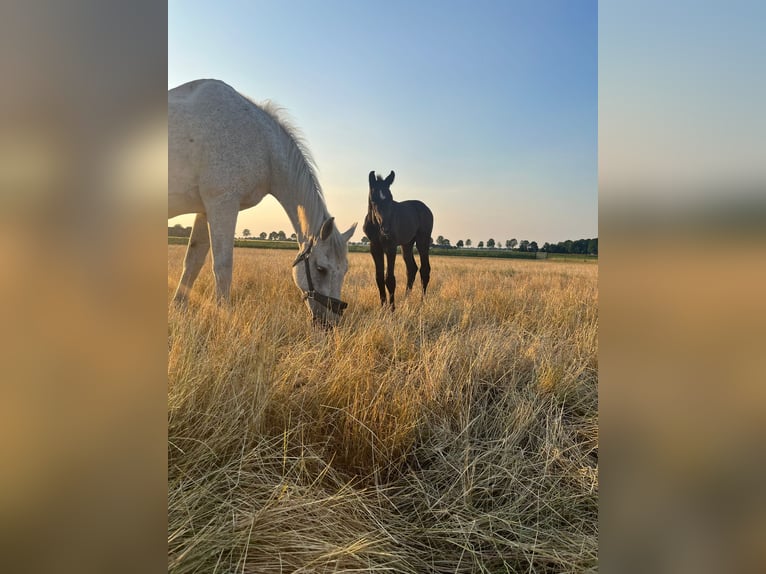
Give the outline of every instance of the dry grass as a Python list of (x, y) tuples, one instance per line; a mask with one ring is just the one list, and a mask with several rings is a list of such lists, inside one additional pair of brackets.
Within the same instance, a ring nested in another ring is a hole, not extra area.
[[(310, 329), (307, 312), (289, 274), (293, 252), (239, 249), (236, 254), (232, 305), (222, 309), (212, 305), (212, 283), (208, 266), (201, 274), (188, 311), (169, 310), (169, 541), (169, 570), (176, 572), (580, 572), (598, 568), (597, 266), (592, 264), (509, 260), (434, 258), (429, 298), (401, 297), (395, 314), (379, 309), (370, 256), (352, 253), (343, 298), (351, 303), (340, 327), (327, 334)], [(183, 246), (169, 246), (168, 301), (179, 277)], [(402, 286), (404, 267), (399, 260), (398, 275)]]

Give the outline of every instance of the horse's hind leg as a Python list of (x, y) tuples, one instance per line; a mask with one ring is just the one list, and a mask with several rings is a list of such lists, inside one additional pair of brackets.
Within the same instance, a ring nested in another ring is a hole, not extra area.
[(174, 304), (184, 304), (188, 298), (189, 292), (199, 273), (204, 262), (210, 247), (210, 241), (207, 218), (204, 212), (196, 215), (185, 256), (182, 275), (173, 298)]
[(417, 240), (417, 246), (420, 257), (420, 261), (421, 265), (420, 272), (421, 281), (424, 297), (430, 280), (430, 274), (431, 268), (429, 258), (430, 237)]
[(402, 246), (403, 258), (405, 262), (407, 271), (407, 283), (405, 296), (409, 294), (413, 285), (418, 269), (418, 268), (413, 255), (413, 251), (414, 239), (413, 241)]

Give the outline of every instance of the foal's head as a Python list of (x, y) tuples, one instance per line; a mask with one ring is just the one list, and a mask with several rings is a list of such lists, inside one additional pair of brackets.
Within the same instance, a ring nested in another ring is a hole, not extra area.
[(373, 221), (378, 225), (383, 235), (388, 236), (390, 231), (391, 221), (391, 211), (394, 201), (389, 187), (393, 183), (395, 175), (393, 170), (384, 180), (379, 174), (376, 178), (374, 170), (369, 173), (369, 203), (368, 208)]

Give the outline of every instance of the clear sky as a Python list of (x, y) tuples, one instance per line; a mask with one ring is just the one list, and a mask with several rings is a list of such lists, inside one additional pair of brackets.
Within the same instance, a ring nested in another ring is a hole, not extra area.
[[(256, 101), (270, 99), (283, 106), (304, 135), (316, 161), (328, 207), (343, 231), (356, 220), (360, 222), (355, 241), (362, 239), (361, 225), (367, 208), (367, 174), (373, 170), (384, 175), (396, 171), (392, 192), (396, 200), (421, 199), (435, 212), (434, 239), (441, 234), (453, 243), (470, 238), (475, 245), (490, 238), (502, 243), (511, 238), (542, 243), (597, 236), (598, 13), (596, 0), (367, 1), (308, 0), (211, 2), (170, 0), (168, 7), (168, 88), (202, 77), (221, 79)], [(237, 234), (247, 227), (253, 233), (293, 230), (281, 207), (271, 197), (239, 215)], [(194, 216), (183, 216), (169, 222), (189, 225)]]

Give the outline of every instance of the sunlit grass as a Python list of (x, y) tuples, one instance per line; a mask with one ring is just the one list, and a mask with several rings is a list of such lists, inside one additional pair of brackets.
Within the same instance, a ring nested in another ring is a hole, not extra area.
[[(188, 310), (169, 309), (169, 569), (175, 572), (391, 571), (396, 572), (572, 572), (597, 567), (598, 434), (597, 403), (597, 265), (544, 261), (432, 258), (432, 281), (425, 301), (416, 290), (406, 300), (401, 286), (395, 314), (379, 308), (370, 255), (351, 253), (343, 297), (350, 305), (340, 326), (329, 333), (311, 329), (308, 313), (290, 276), (291, 251), (237, 249), (231, 305), (218, 308), (212, 302), (212, 279), (207, 266), (195, 286)], [(179, 278), (183, 247), (169, 246), (168, 302)], [(400, 286), (404, 284), (404, 265), (399, 261)]]

